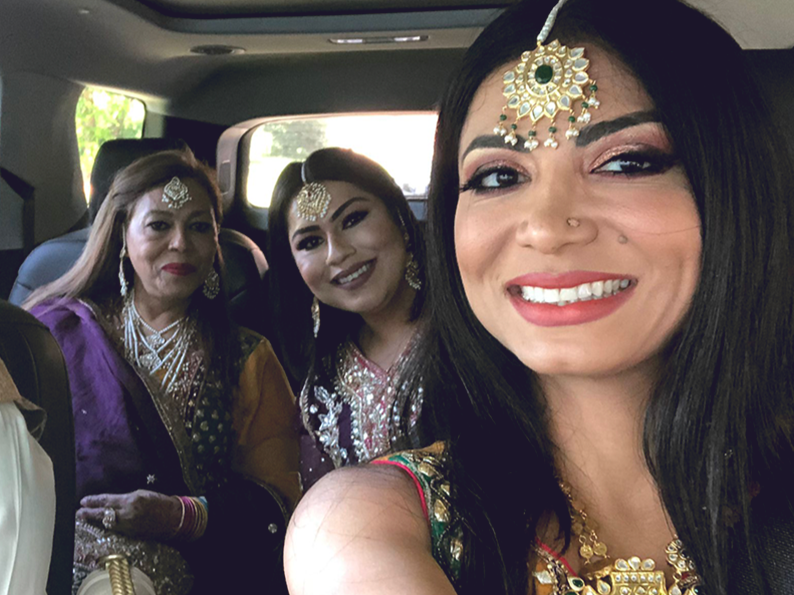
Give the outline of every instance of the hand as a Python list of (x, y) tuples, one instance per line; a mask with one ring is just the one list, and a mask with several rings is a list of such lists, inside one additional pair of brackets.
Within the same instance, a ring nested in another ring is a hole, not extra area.
[(107, 509), (115, 510), (115, 523), (111, 530), (138, 539), (168, 540), (176, 531), (182, 519), (182, 504), (178, 498), (147, 490), (138, 490), (128, 494), (103, 494), (87, 496), (80, 501), (81, 508), (76, 513), (77, 518), (103, 527), (103, 519)]

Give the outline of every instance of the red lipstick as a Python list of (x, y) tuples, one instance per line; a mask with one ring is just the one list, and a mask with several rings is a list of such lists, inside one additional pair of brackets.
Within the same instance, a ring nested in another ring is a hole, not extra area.
[[(530, 323), (543, 327), (577, 325), (601, 319), (613, 313), (629, 300), (632, 296), (637, 284), (636, 278), (628, 274), (585, 271), (573, 271), (562, 273), (531, 273), (514, 278), (505, 284), (506, 293), (512, 304), (519, 314)], [(618, 280), (628, 281), (629, 285), (613, 295), (604, 294), (600, 297), (596, 297), (594, 289), (591, 297), (560, 306), (556, 303), (539, 303), (523, 299), (521, 287), (529, 287), (556, 290), (576, 288), (582, 285)]]
[(196, 272), (196, 267), (188, 263), (170, 263), (163, 266), (162, 269), (164, 271), (177, 276), (186, 276), (192, 274)]

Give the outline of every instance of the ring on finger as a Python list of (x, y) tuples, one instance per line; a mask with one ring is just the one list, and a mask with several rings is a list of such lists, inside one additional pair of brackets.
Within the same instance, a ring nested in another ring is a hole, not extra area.
[(102, 523), (105, 528), (111, 530), (116, 526), (117, 520), (116, 515), (116, 511), (112, 508), (106, 508), (103, 515), (102, 519)]

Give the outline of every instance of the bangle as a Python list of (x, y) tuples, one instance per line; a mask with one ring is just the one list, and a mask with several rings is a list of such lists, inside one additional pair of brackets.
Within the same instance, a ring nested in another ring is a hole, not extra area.
[(182, 518), (179, 527), (171, 538), (186, 541), (194, 541), (200, 538), (206, 530), (208, 519), (208, 506), (204, 497), (197, 498), (185, 496), (179, 496), (183, 511)]

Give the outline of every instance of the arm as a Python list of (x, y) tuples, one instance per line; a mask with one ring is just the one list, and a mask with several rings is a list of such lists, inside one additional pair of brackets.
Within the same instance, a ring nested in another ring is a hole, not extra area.
[(297, 415), (295, 401), (284, 372), (269, 343), (263, 339), (246, 362), (240, 381), (240, 391), (233, 412), (233, 422), (238, 438), (234, 461), (234, 469), (275, 487), (293, 506), (300, 495), (298, 475), (299, 467), (299, 446), (297, 430)]
[(323, 478), (304, 497), (293, 516), (288, 531), (285, 549), (285, 568), (290, 595), (454, 595), (455, 591), (441, 568), (432, 557), (429, 528), (415, 486), (408, 475), (396, 468), (382, 466), (337, 469)]

